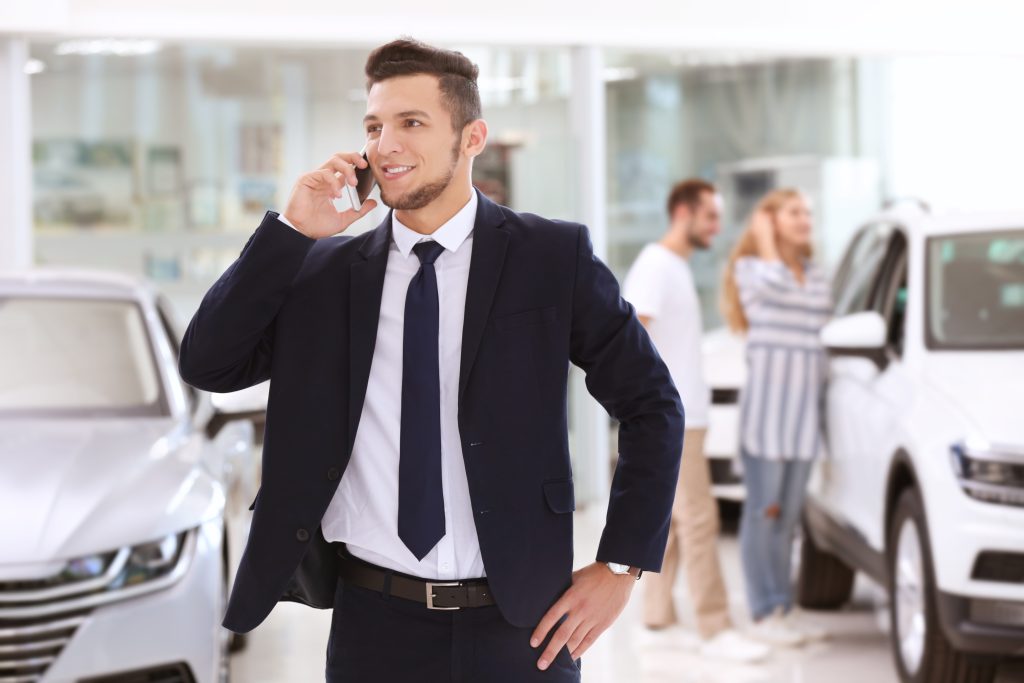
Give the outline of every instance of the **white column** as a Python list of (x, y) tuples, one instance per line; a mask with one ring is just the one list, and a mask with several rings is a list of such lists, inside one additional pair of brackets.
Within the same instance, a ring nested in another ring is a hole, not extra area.
[[(603, 57), (600, 49), (593, 46), (579, 46), (572, 50), (572, 91), (570, 95), (570, 128), (573, 132), (572, 146), (574, 151), (577, 185), (574, 189), (579, 219), (589, 227), (596, 254), (605, 261), (607, 257), (605, 85), (603, 75)], [(609, 469), (610, 461), (609, 417), (605, 411), (588, 393), (582, 372), (574, 368), (570, 380), (570, 405), (572, 413), (577, 498), (579, 502), (599, 501), (607, 496), (610, 485)]]
[(32, 263), (32, 185), (30, 102), (29, 76), (25, 72), (25, 64), (28, 58), (28, 43), (22, 38), (0, 38), (0, 270), (29, 267)]
[[(282, 159), (279, 177), (278, 198), (279, 211), (283, 211), (293, 185), (299, 177), (323, 161), (311, 157), (312, 152), (309, 145), (311, 124), (310, 107), (310, 93), (308, 69), (304, 62), (286, 62), (280, 65), (282, 92), (281, 131)], [(359, 128), (353, 126), (353, 132), (357, 132)]]

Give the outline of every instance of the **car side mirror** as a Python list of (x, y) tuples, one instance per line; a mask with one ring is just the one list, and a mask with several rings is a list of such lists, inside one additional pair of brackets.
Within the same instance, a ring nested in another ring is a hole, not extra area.
[(224, 425), (230, 422), (238, 420), (247, 420), (256, 423), (261, 423), (265, 421), (269, 392), (269, 382), (264, 382), (255, 386), (235, 392), (219, 394), (211, 394), (211, 403), (215, 411), (206, 426), (206, 432), (210, 438), (214, 438)]
[(887, 326), (883, 317), (875, 311), (864, 311), (837, 318), (826, 324), (820, 333), (821, 342), (831, 356), (867, 358), (876, 364), (881, 370), (888, 364), (885, 350), (887, 335)]

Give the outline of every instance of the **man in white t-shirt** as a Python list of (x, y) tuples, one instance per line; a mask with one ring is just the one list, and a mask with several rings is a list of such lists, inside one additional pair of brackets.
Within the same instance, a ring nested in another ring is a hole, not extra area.
[(646, 245), (627, 274), (623, 290), (624, 298), (631, 302), (670, 372), (683, 401), (686, 414), (685, 441), (666, 554), (661, 573), (645, 575), (644, 624), (650, 630), (662, 630), (678, 622), (671, 591), (681, 562), (686, 575), (691, 600), (694, 606), (703, 655), (743, 662), (757, 661), (769, 655), (769, 647), (746, 638), (733, 627), (717, 549), (719, 526), (718, 509), (711, 492), (710, 471), (703, 447), (710, 407), (710, 391), (703, 378), (701, 347), (703, 329), (700, 303), (688, 260), (695, 249), (706, 250), (720, 229), (721, 199), (713, 185), (697, 178), (678, 183), (670, 193), (667, 204), (670, 226), (660, 241)]

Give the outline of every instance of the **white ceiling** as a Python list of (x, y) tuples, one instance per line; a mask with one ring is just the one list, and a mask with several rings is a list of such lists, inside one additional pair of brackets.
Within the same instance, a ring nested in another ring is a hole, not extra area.
[(594, 45), (642, 48), (697, 50), (762, 50), (777, 53), (826, 55), (847, 54), (1003, 54), (1024, 56), (1019, 30), (1024, 23), (1024, 4), (1016, 0), (663, 0), (636, 0), (599, 3), (592, 0), (516, 0), (514, 15), (508, 11), (509, 3), (484, 0), (447, 0), (425, 3), (415, 0), (390, 0), (386, 3), (364, 3), (327, 0), (35, 0), (28, 2), (4, 0), (0, 15), (0, 33), (18, 33), (35, 37), (79, 36), (148, 37), (182, 40), (309, 43), (330, 46), (370, 46), (404, 34), (445, 44)]

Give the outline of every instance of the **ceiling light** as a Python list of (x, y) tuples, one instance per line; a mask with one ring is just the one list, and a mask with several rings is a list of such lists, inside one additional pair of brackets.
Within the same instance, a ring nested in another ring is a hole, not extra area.
[(138, 40), (106, 39), (84, 39), (64, 41), (58, 44), (55, 49), (55, 55), (100, 55), (133, 56), (152, 54), (163, 48), (159, 41), (142, 39)]

